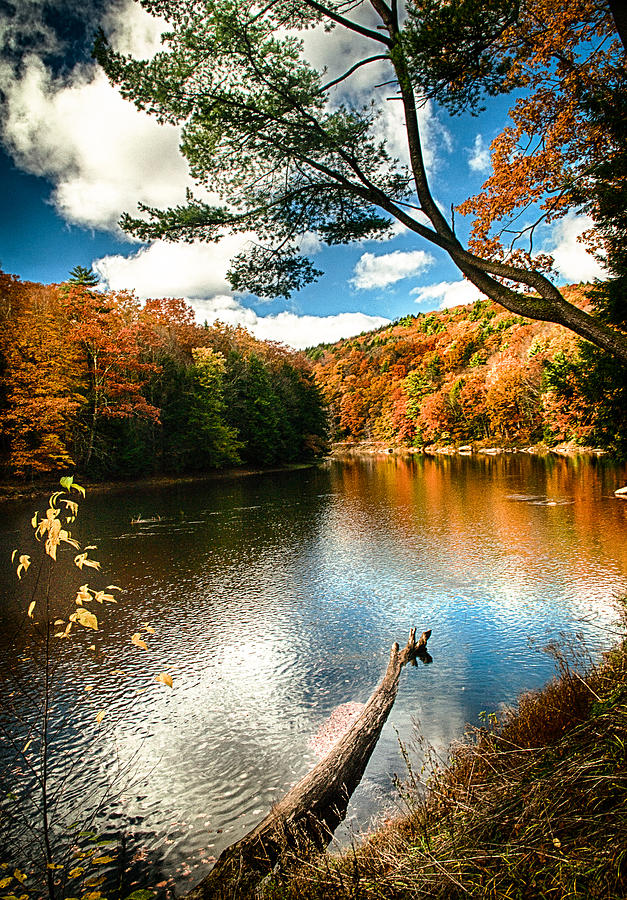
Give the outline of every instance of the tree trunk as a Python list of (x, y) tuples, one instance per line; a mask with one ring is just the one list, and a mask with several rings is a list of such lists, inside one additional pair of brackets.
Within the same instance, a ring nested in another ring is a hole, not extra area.
[(406, 646), (401, 652), (397, 643), (392, 646), (388, 667), (382, 680), (369, 699), (362, 713), (349, 730), (323, 759), (275, 805), (262, 822), (241, 839), (224, 850), (211, 871), (187, 896), (185, 900), (216, 900), (221, 897), (230, 898), (251, 896), (255, 885), (269, 872), (287, 848), (305, 851), (312, 848), (322, 849), (328, 845), (337, 826), (344, 818), (351, 795), (359, 783), (396, 697), (401, 669), (409, 662), (415, 665), (417, 656), (425, 662), (432, 661), (426, 649), (431, 630), (425, 631), (416, 643), (413, 627)]

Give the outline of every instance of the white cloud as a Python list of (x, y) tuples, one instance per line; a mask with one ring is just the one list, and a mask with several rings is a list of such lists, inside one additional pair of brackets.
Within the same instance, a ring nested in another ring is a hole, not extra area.
[(170, 296), (184, 297), (194, 309), (198, 321), (212, 323), (218, 319), (230, 325), (243, 325), (260, 339), (280, 341), (298, 349), (351, 336), (389, 323), (389, 319), (358, 312), (324, 316), (299, 315), (285, 311), (276, 315), (260, 316), (231, 294), (226, 274), (231, 256), (243, 248), (247, 236), (225, 237), (219, 244), (170, 244), (158, 241), (128, 257), (118, 255), (104, 257), (93, 262), (93, 268), (111, 289), (124, 289), (132, 285), (139, 298)]
[(343, 313), (327, 316), (298, 315), (284, 311), (276, 315), (259, 317), (250, 310), (244, 311), (249, 314), (242, 323), (257, 337), (264, 340), (276, 340), (287, 344), (296, 349), (301, 349), (321, 343), (334, 342), (342, 338), (346, 338), (389, 324), (390, 320), (380, 316), (373, 316), (358, 312), (354, 313)]
[(354, 269), (354, 276), (350, 282), (357, 288), (366, 290), (384, 287), (406, 278), (414, 276), (428, 268), (434, 261), (433, 257), (427, 252), (420, 250), (414, 251), (396, 251), (376, 256), (371, 253), (366, 253), (361, 256)]
[(248, 237), (243, 235), (224, 237), (219, 243), (169, 243), (158, 240), (129, 256), (117, 255), (107, 256), (93, 262), (93, 268), (111, 288), (116, 290), (131, 286), (140, 298), (168, 296), (202, 298), (216, 294), (226, 294), (231, 291), (226, 276), (231, 258), (243, 249)]
[(491, 164), (489, 147), (484, 145), (482, 134), (476, 134), (474, 145), (470, 152), (468, 163), (471, 170), (475, 172), (485, 173), (491, 169)]
[(75, 69), (71, 83), (55, 82), (39, 60), (31, 58), (27, 63), (22, 77), (11, 84), (7, 94), (3, 135), (9, 150), (20, 167), (29, 172), (49, 178), (55, 185), (52, 200), (66, 221), (86, 226), (115, 229), (121, 211), (134, 208), (138, 201), (157, 206), (167, 206), (183, 200), (185, 187), (192, 184), (185, 163), (178, 150), (179, 128), (161, 125), (122, 98), (108, 82), (104, 73), (91, 67)]
[(603, 278), (605, 274), (603, 266), (586, 250), (585, 245), (578, 240), (579, 236), (593, 225), (593, 221), (589, 216), (570, 213), (556, 224), (550, 241), (545, 248), (554, 258), (554, 264), (561, 277), (569, 282), (591, 281), (597, 278)]
[(430, 302), (439, 301), (439, 308), (443, 309), (473, 303), (484, 296), (471, 282), (464, 279), (452, 282), (443, 282), (413, 289), (410, 293), (418, 298), (414, 301), (419, 304)]
[(101, 25), (111, 43), (120, 53), (132, 55), (141, 58), (151, 58), (162, 46), (160, 36), (168, 27), (167, 21), (161, 17), (150, 15), (134, 0), (127, 0), (125, 2), (113, 7), (103, 18)]

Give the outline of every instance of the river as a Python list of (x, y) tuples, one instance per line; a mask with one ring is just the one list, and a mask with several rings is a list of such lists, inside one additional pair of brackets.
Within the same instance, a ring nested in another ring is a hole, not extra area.
[[(440, 755), (485, 713), (500, 712), (521, 691), (542, 686), (556, 669), (547, 645), (564, 641), (593, 659), (619, 635), (617, 599), (627, 594), (627, 503), (613, 497), (614, 489), (627, 483), (627, 470), (596, 459), (505, 455), (497, 457), (384, 457), (327, 462), (319, 467), (150, 489), (133, 486), (115, 493), (92, 493), (82, 503), (75, 536), (98, 547), (89, 554), (102, 563), (104, 575), (88, 569), (54, 585), (57, 613), (66, 615), (78, 584), (121, 586), (117, 605), (89, 606), (100, 618), (100, 629), (54, 645), (60, 658), (52, 680), (51, 784), (56, 800), (55, 815), (69, 825), (83, 821), (110, 790), (90, 837), (124, 841), (122, 864), (114, 843), (109, 869), (126, 868), (127, 892), (145, 884), (158, 885), (161, 897), (174, 882), (179, 894), (200, 880), (222, 848), (251, 828), (317, 759), (316, 733), (339, 705), (365, 702), (384, 670), (392, 642), (404, 643), (410, 626), (432, 629), (432, 663), (403, 671), (398, 698), (338, 837), (343, 841), (400, 805), (392, 777), (406, 774), (399, 741), (414, 747), (417, 733)], [(31, 593), (33, 567), (17, 586), (8, 570), (11, 551), (31, 543), (30, 517), (45, 504), (22, 503), (5, 510), (0, 545), (4, 615), (0, 662), (5, 678), (3, 727), (10, 730), (15, 709), (27, 717), (41, 678), (23, 620)], [(27, 761), (37, 762), (38, 739), (25, 751), (26, 762), (10, 755), (9, 732), (5, 731), (2, 779), (5, 809), (33, 822), (28, 796), (35, 796)], [(7, 862), (28, 868), (17, 845), (29, 839), (5, 820), (0, 837)], [(161, 671), (172, 675), (173, 688), (154, 681)], [(79, 838), (64, 842), (78, 855)], [(131, 642), (139, 633), (148, 650)]]

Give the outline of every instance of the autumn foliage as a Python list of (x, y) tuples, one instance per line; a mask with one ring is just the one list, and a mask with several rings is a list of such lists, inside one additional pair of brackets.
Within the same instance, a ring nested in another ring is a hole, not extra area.
[[(557, 6), (552, 0), (533, 0), (521, 5), (516, 22), (506, 29), (492, 47), (491, 58), (507, 62), (508, 70), (501, 90), (521, 92), (510, 110), (511, 123), (491, 142), (492, 171), (480, 193), (460, 204), (460, 212), (474, 216), (470, 248), (485, 256), (504, 257), (549, 270), (553, 261), (549, 255), (538, 253), (534, 237), (538, 224), (559, 218), (582, 205), (582, 198), (596, 223), (600, 212), (595, 197), (599, 168), (615, 159), (623, 142), (590, 111), (599, 103), (616, 106), (625, 82), (625, 53), (608, 6), (597, 0), (566, 0)], [(595, 248), (603, 244), (603, 234), (591, 229), (588, 243)], [(620, 186), (620, 171), (613, 171), (614, 189)]]
[(308, 359), (279, 344), (258, 341), (243, 328), (197, 325), (191, 307), (182, 299), (150, 299), (143, 304), (129, 291), (100, 291), (87, 284), (40, 285), (0, 272), (0, 463), (6, 476), (25, 478), (74, 467), (95, 476), (133, 476), (163, 472), (192, 472), (243, 462), (269, 464), (297, 459), (320, 452), (325, 444), (325, 415)]
[[(607, 404), (620, 398), (605, 397), (602, 389), (587, 384), (577, 339), (559, 326), (529, 321), (513, 316), (486, 299), (469, 306), (407, 317), (385, 328), (309, 351), (316, 362), (316, 375), (331, 411), (335, 439), (347, 441), (381, 441), (419, 447), (431, 444), (496, 444), (505, 446), (568, 441), (620, 449), (622, 424), (617, 408), (610, 411)], [(583, 286), (564, 288), (569, 300), (583, 306), (589, 302)]]

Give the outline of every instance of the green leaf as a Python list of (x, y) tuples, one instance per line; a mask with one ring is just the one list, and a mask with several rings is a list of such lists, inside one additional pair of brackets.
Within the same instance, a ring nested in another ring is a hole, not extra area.
[(64, 476), (60, 478), (60, 484), (64, 489), (68, 490), (72, 487), (73, 481), (73, 476)]
[(140, 889), (133, 892), (124, 899), (127, 900), (154, 900), (155, 892), (150, 890), (144, 889)]

